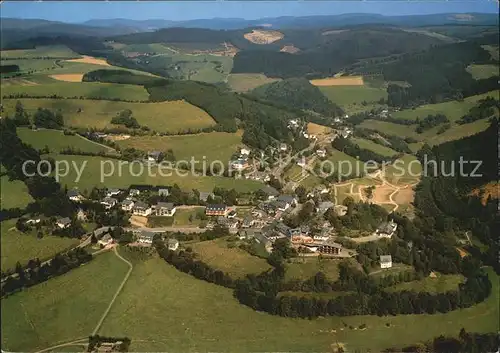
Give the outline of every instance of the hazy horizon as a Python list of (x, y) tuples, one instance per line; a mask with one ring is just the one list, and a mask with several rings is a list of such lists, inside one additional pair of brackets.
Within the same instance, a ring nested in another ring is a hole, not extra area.
[(2, 11), (1, 18), (40, 19), (73, 23), (80, 23), (92, 20), (107, 20), (116, 19), (139, 20), (162, 20), (181, 21), (203, 19), (226, 18), (238, 18), (248, 20), (254, 20), (275, 17), (289, 16), (294, 17), (351, 14), (376, 14), (388, 16), (419, 15), (427, 15), (445, 13), (473, 13), (494, 14), (498, 12), (498, 3), (494, 1), (460, 1), (432, 2), (428, 1), (414, 2), (386, 1), (344, 1), (217, 1), (145, 2), (6, 2), (1, 4)]

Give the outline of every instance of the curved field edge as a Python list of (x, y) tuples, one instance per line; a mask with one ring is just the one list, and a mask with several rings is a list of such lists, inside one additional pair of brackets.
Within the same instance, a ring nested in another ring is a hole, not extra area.
[[(157, 257), (135, 266), (133, 274), (100, 331), (102, 335), (120, 336), (128, 334), (132, 339), (131, 349), (138, 351), (162, 351), (167, 347), (173, 351), (202, 350), (243, 352), (264, 350), (277, 351), (327, 351), (334, 342), (342, 342), (351, 351), (381, 350), (388, 347), (414, 343), (432, 338), (437, 333), (455, 335), (461, 327), (478, 332), (490, 332), (498, 330), (498, 277), (492, 270), (488, 272), (493, 285), (492, 294), (486, 301), (470, 308), (442, 314), (426, 315), (328, 317), (311, 320), (285, 318), (256, 312), (238, 303), (233, 297), (231, 290), (198, 280), (178, 271)], [(348, 329), (349, 326), (358, 327), (363, 324), (368, 327), (363, 330)]]

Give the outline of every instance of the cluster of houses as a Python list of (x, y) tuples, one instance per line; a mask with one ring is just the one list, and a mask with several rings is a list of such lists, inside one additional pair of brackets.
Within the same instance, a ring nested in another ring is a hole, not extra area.
[(241, 148), (238, 157), (230, 163), (231, 168), (234, 170), (241, 171), (247, 169), (249, 166), (249, 161), (248, 163), (250, 152), (251, 151), (245, 148)]

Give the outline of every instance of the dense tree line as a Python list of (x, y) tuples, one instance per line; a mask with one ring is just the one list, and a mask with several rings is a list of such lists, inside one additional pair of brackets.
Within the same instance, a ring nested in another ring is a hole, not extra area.
[[(355, 131), (355, 135), (362, 138), (368, 139), (374, 142), (383, 146), (387, 146), (396, 151), (402, 153), (407, 153), (411, 154), (413, 152), (409, 147), (407, 142), (403, 138), (393, 135), (387, 134), (374, 130), (356, 127)], [(387, 144), (388, 141), (389, 147)]]
[(38, 108), (33, 117), (33, 121), (36, 126), (51, 129), (61, 129), (64, 125), (64, 120), (62, 114), (59, 110), (55, 113), (48, 109), (44, 108)]
[(434, 127), (444, 123), (448, 123), (449, 121), (447, 117), (443, 114), (438, 114), (434, 115), (429, 115), (423, 119), (419, 119), (417, 118), (416, 122), (418, 125), (415, 131), (420, 134), (421, 133)]
[(126, 109), (122, 111), (116, 116), (111, 119), (111, 124), (122, 125), (123, 125), (128, 128), (137, 129), (141, 127), (137, 121), (132, 115), (132, 111), (130, 109)]
[(431, 353), (476, 353), (497, 352), (500, 345), (500, 335), (497, 333), (482, 333), (468, 332), (462, 328), (459, 333), (458, 338), (440, 335), (432, 340), (422, 343), (415, 344), (401, 348), (390, 348), (383, 351), (385, 353), (397, 352), (418, 353), (422, 353), (426, 352)]
[(101, 69), (99, 70), (91, 71), (85, 74), (82, 79), (83, 82), (98, 82), (111, 83), (124, 84), (143, 85), (155, 82), (168, 82), (167, 80), (157, 77), (138, 74), (125, 70), (107, 70)]
[(57, 254), (54, 258), (42, 264), (38, 259), (31, 259), (24, 270), (19, 263), (16, 265), (16, 269), (14, 274), (5, 278), (1, 285), (2, 297), (3, 297), (16, 292), (23, 288), (32, 286), (43, 282), (53, 277), (61, 275), (88, 262), (92, 259), (92, 255), (82, 248), (76, 248), (74, 249), (62, 254)]
[[(0, 74), (8, 73), (19, 72), (19, 66), (17, 65), (0, 65)], [(3, 58), (2, 59), (3, 61)]]
[(283, 104), (286, 106), (308, 111), (312, 111), (332, 117), (341, 115), (343, 112), (341, 108), (326, 98), (319, 89), (318, 87), (314, 86), (305, 78), (293, 78), (275, 82), (258, 87), (250, 92), (251, 94), (261, 99)]
[(406, 81), (412, 86), (406, 87), (392, 84), (388, 86), (388, 103), (392, 106), (406, 107), (417, 104), (432, 103), (437, 103), (448, 100), (453, 100), (498, 89), (498, 76), (486, 79), (476, 80), (466, 70), (467, 66), (473, 63), (482, 64), (491, 62), (490, 54), (477, 43), (470, 41), (433, 47), (423, 52), (405, 54), (396, 62), (380, 66), (386, 81)]
[(362, 161), (374, 161), (378, 163), (383, 163), (388, 161), (392, 161), (396, 159), (395, 157), (391, 157), (383, 156), (371, 150), (365, 149), (354, 143), (350, 139), (340, 136), (332, 141), (332, 147), (349, 155)]
[(493, 116), (497, 113), (498, 114), (500, 107), (500, 100), (492, 97), (487, 97), (487, 98), (480, 100), (474, 107), (470, 108), (469, 112), (465, 115), (459, 120), (456, 122), (459, 124), (466, 124)]

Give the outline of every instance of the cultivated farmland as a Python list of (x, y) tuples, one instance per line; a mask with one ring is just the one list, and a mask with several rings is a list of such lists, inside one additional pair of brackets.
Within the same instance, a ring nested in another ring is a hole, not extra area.
[(228, 77), (228, 83), (232, 90), (239, 92), (246, 92), (254, 89), (262, 85), (274, 82), (280, 80), (276, 78), (270, 78), (262, 74), (250, 74), (242, 73), (240, 74), (230, 74)]
[(320, 87), (327, 86), (364, 86), (363, 76), (341, 76), (339, 77), (334, 77), (319, 79), (310, 80), (310, 83), (315, 86), (322, 86)]
[[(215, 125), (214, 120), (204, 111), (184, 101), (175, 101), (152, 103), (136, 103), (99, 100), (55, 99), (19, 99), (29, 113), (34, 113), (38, 107), (61, 111), (64, 117), (65, 125), (74, 127), (103, 129), (117, 126), (110, 123), (112, 118), (125, 109), (130, 109), (140, 125), (149, 127), (152, 131), (175, 133), (192, 129), (200, 129)], [(17, 100), (11, 99), (4, 99), (6, 113), (13, 114)], [(141, 93), (146, 93), (140, 86), (130, 86), (142, 90)], [(98, 82), (98, 86), (103, 84)]]

